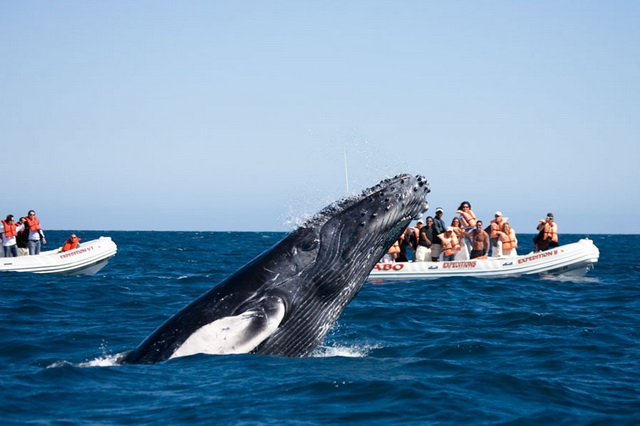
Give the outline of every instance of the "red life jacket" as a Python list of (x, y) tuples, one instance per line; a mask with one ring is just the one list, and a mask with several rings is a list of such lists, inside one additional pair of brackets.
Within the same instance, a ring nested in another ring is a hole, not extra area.
[(26, 221), (30, 231), (37, 231), (42, 230), (40, 223), (37, 217), (33, 216), (35, 217), (32, 219), (28, 217), (27, 216)]
[(17, 236), (16, 225), (13, 223), (7, 223), (6, 220), (2, 220), (2, 223), (4, 227), (4, 233), (6, 238), (9, 238)]
[(79, 243), (81, 239), (79, 238), (69, 238), (65, 243), (62, 248), (62, 252), (65, 252), (77, 248)]

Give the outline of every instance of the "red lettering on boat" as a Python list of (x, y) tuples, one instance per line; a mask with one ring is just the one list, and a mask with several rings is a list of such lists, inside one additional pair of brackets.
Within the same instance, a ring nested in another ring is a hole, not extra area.
[(379, 263), (375, 265), (374, 269), (378, 271), (388, 271), (392, 270), (397, 271), (404, 269), (404, 265), (400, 263)]
[(533, 261), (551, 256), (557, 255), (558, 254), (558, 250), (554, 250), (552, 251), (548, 251), (542, 252), (523, 258), (519, 259), (518, 262), (520, 264), (525, 263), (531, 261)]
[(452, 262), (443, 262), (443, 268), (447, 269), (456, 268), (475, 268), (478, 262), (474, 261), (454, 261)]
[(60, 255), (60, 258), (63, 259), (80, 254), (90, 251), (94, 250), (94, 246), (88, 246), (90, 247), (76, 249), (65, 253), (65, 254)]

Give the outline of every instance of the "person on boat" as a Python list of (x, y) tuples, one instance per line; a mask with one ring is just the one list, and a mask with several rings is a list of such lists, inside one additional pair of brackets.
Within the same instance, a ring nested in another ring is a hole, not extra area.
[(469, 246), (466, 239), (466, 231), (462, 227), (461, 221), (459, 217), (454, 217), (450, 227), (452, 227), (457, 238), (460, 249), (455, 254), (454, 260), (458, 261), (465, 260), (469, 260), (470, 256), (470, 251)]
[(387, 253), (383, 258), (383, 263), (390, 262), (396, 262), (397, 257), (400, 252), (400, 249), (399, 240), (398, 240), (389, 248)]
[(507, 221), (502, 225), (502, 229), (499, 232), (499, 238), (501, 243), (500, 250), (501, 250), (500, 257), (510, 257), (517, 256), (517, 251), (518, 243), (515, 230), (511, 226)]
[(533, 239), (535, 246), (535, 251), (544, 251), (550, 248), (554, 248), (559, 246), (558, 228), (556, 223), (554, 221), (554, 217), (552, 213), (548, 213), (546, 218), (544, 220), (540, 220), (537, 229), (539, 232), (537, 236)]
[[(412, 226), (408, 226), (405, 230), (400, 239), (400, 249), (401, 251), (398, 257), (397, 262), (407, 262), (415, 258), (415, 252), (417, 248), (419, 232), (417, 228)], [(419, 224), (422, 226), (422, 223)]]
[(410, 236), (409, 241), (410, 246), (414, 252), (414, 261), (415, 259), (415, 253), (417, 253), (417, 249), (419, 244), (420, 238), (420, 232), (421, 230), (424, 226), (424, 221), (420, 218), (416, 223), (415, 227), (412, 228), (413, 232)]
[(18, 224), (14, 223), (14, 216), (10, 214), (5, 218), (7, 219), (1, 221), (3, 226), (2, 231), (2, 242), (4, 257), (17, 257), (18, 255), (17, 239), (18, 231), (21, 231), (24, 226), (21, 221)]
[(46, 244), (46, 240), (39, 220), (36, 216), (34, 210), (30, 210), (26, 219), (26, 225), (29, 231), (28, 241), (29, 255), (38, 255), (40, 252), (42, 244)]
[(499, 257), (501, 254), (501, 242), (499, 236), (499, 232), (501, 232), (502, 227), (505, 222), (508, 221), (508, 218), (504, 217), (500, 211), (496, 211), (494, 215), (495, 217), (490, 224), (490, 235), (492, 246), (492, 257)]
[(454, 261), (456, 252), (460, 251), (460, 247), (459, 242), (453, 227), (449, 226), (445, 232), (438, 235), (441, 241), (443, 258), (443, 261)]
[(401, 235), (397, 241), (397, 242), (399, 246), (399, 251), (396, 256), (395, 261), (398, 262), (408, 262), (408, 259), (406, 251), (407, 244), (406, 239), (406, 229)]
[(477, 218), (471, 209), (471, 204), (467, 201), (463, 201), (456, 212), (461, 216), (459, 216), (461, 225), (467, 231), (472, 230), (475, 226), (477, 222)]
[(446, 231), (447, 227), (443, 219), (442, 218), (444, 213), (442, 207), (437, 207), (435, 213), (434, 222), (434, 226), (438, 234), (444, 233)]
[(61, 250), (61, 252), (65, 252), (77, 248), (81, 239), (76, 236), (75, 234), (71, 234), (70, 236), (64, 244)]
[(483, 221), (477, 220), (475, 229), (469, 234), (471, 239), (471, 246), (470, 259), (486, 259), (489, 253), (489, 248), (491, 244), (489, 236), (483, 229)]
[(29, 233), (28, 229), (26, 225), (26, 218), (21, 216), (19, 223), (22, 223), (22, 228), (17, 231), (17, 235), (16, 239), (17, 243), (18, 253), (19, 256), (25, 256), (29, 255), (28, 246), (28, 239)]
[(433, 218), (429, 215), (426, 219), (426, 225), (420, 228), (419, 241), (418, 246), (416, 252), (416, 262), (427, 262), (432, 261), (432, 248), (433, 242), (436, 237)]
[(445, 223), (442, 219), (443, 214), (443, 210), (441, 207), (437, 207), (435, 212), (434, 223), (434, 228), (436, 236), (436, 240), (432, 240), (432, 258), (433, 262), (438, 261), (441, 253), (441, 243), (439, 235), (446, 231), (446, 227)]

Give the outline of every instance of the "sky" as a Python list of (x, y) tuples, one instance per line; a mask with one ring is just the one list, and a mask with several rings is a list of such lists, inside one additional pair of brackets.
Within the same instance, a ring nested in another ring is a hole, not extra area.
[(0, 141), (4, 154), (0, 216), (21, 216), (35, 209), (44, 229), (91, 230), (286, 231), (331, 202), (401, 173), (423, 174), (430, 183), (428, 216), (441, 206), (449, 223), (461, 201), (469, 201), (476, 215), (487, 223), (499, 209), (519, 233), (531, 233), (548, 212), (553, 212), (561, 233), (640, 233), (640, 1), (355, 1), (118, 1), (0, 1)]

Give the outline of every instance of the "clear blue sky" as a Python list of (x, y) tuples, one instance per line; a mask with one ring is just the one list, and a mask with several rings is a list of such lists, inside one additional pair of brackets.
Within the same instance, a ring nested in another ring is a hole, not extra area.
[(289, 230), (297, 221), (347, 193), (344, 158), (347, 153), (349, 192), (355, 192), (397, 173), (423, 174), (431, 182), (430, 213), (442, 205), (447, 222), (461, 201), (470, 200), (474, 211), (486, 221), (500, 209), (518, 232), (529, 233), (547, 212), (554, 212), (562, 233), (640, 233), (640, 1), (620, 1), (59, 1), (0, 1), (0, 139), (3, 150), (3, 179), (0, 215), (22, 215), (35, 208), (45, 229), (148, 230)]

